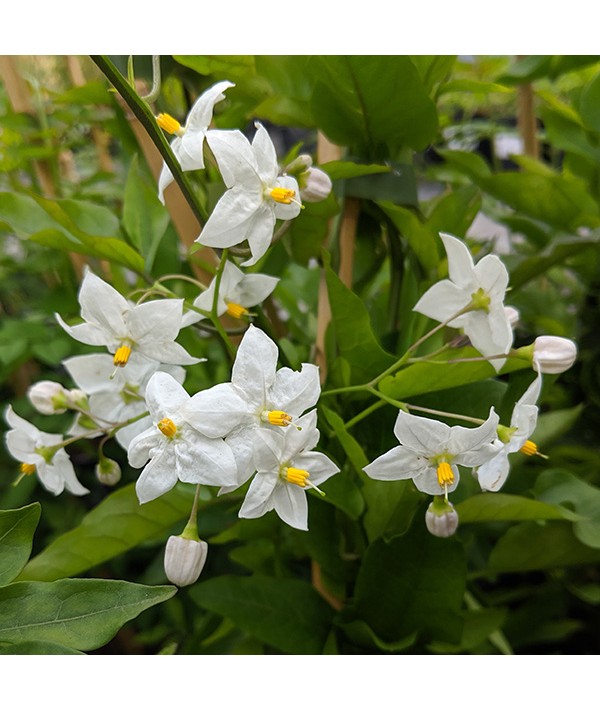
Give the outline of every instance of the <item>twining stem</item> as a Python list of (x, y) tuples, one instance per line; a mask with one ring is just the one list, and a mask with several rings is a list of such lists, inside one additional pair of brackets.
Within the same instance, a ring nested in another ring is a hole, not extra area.
[(484, 424), (485, 420), (455, 413), (438, 410), (406, 403), (405, 406), (408, 410), (414, 410), (438, 416), (461, 420), (479, 425)]
[(210, 317), (213, 325), (221, 337), (231, 356), (235, 356), (235, 349), (228, 335), (220, 321), (217, 312), (220, 287), (225, 266), (228, 260), (228, 249), (223, 249), (215, 277), (215, 286), (212, 307)]
[(175, 280), (187, 281), (187, 282), (191, 283), (199, 288), (204, 291), (208, 288), (205, 284), (194, 278), (187, 275), (181, 274), (168, 274), (160, 277), (156, 280), (159, 284), (164, 281)]

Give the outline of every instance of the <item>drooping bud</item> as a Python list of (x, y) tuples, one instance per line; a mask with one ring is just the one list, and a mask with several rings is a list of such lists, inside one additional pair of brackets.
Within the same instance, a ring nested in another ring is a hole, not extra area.
[(179, 536), (170, 536), (166, 545), (164, 561), (164, 567), (166, 575), (169, 581), (180, 587), (192, 584), (198, 579), (206, 561), (208, 546), (205, 541)]
[(569, 369), (575, 362), (577, 355), (577, 345), (571, 340), (566, 338), (555, 336), (540, 336), (534, 340), (532, 358), (534, 369), (537, 367), (542, 374), (557, 374), (562, 373)]
[(67, 391), (66, 395), (69, 408), (78, 408), (87, 409), (88, 405), (88, 401), (87, 394), (83, 390), (79, 389), (72, 389)]
[(121, 469), (119, 465), (115, 460), (105, 457), (101, 457), (95, 469), (97, 479), (103, 484), (107, 486), (114, 486), (121, 478)]
[(306, 202), (319, 202), (326, 199), (332, 190), (332, 182), (329, 176), (325, 172), (318, 168), (311, 167), (299, 176), (298, 181), (299, 181), (300, 193), (302, 200)]
[(312, 166), (313, 162), (311, 156), (307, 154), (300, 154), (290, 163), (283, 168), (283, 173), (288, 175), (297, 176), (303, 174)]
[(65, 412), (68, 406), (68, 391), (59, 383), (52, 381), (44, 380), (34, 384), (28, 389), (27, 396), (37, 411), (45, 415), (60, 414)]
[(459, 523), (458, 515), (450, 502), (445, 501), (444, 497), (434, 497), (434, 501), (429, 506), (425, 515), (426, 527), (431, 534), (437, 537), (447, 538), (453, 535), (457, 530)]
[(509, 323), (513, 328), (518, 322), (520, 318), (520, 312), (516, 308), (509, 306), (504, 306), (504, 311)]

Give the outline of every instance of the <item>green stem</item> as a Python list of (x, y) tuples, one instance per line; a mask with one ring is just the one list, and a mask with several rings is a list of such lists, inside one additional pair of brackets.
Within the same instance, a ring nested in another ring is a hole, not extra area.
[(199, 501), (200, 485), (197, 484), (194, 499), (190, 515), (187, 523), (181, 535), (182, 538), (195, 540), (199, 540), (197, 520), (198, 505)]
[(196, 197), (189, 181), (183, 172), (169, 145), (157, 123), (155, 118), (148, 106), (128, 83), (108, 57), (103, 55), (91, 55), (91, 58), (111, 83), (145, 129), (166, 163), (200, 225), (204, 224), (208, 219), (208, 212)]
[(374, 403), (359, 413), (354, 417), (349, 420), (345, 425), (346, 430), (352, 427), (368, 416), (373, 412), (383, 407), (386, 403), (382, 400), (379, 400)]
[(228, 335), (220, 321), (217, 311), (220, 287), (225, 266), (228, 260), (228, 249), (223, 249), (215, 277), (215, 284), (212, 307), (210, 317), (213, 325), (221, 337), (230, 355), (235, 357), (235, 349)]
[(477, 424), (478, 425), (484, 424), (486, 421), (482, 419), (458, 414), (429, 408), (410, 404), (404, 405), (410, 410), (414, 410), (438, 416), (461, 420)]

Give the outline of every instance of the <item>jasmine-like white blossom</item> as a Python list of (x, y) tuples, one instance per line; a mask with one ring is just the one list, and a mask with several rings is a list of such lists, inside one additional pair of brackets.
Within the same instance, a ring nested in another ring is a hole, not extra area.
[[(217, 301), (217, 316), (227, 313), (234, 318), (238, 318), (248, 313), (248, 308), (255, 306), (263, 301), (272, 293), (278, 282), (278, 278), (260, 274), (246, 274), (231, 262), (227, 262), (223, 270)], [(193, 305), (198, 308), (210, 312), (212, 309), (216, 282), (216, 278), (211, 281), (207, 289), (194, 300)], [(183, 315), (182, 326), (187, 326), (204, 318), (203, 314), (190, 310)]]
[(164, 563), (165, 574), (170, 582), (180, 587), (192, 584), (198, 579), (206, 561), (208, 550), (208, 544), (203, 540), (171, 535), (168, 540), (165, 548)]
[[(200, 408), (213, 412), (213, 421), (229, 425), (229, 434), (225, 439), (231, 446), (238, 464), (238, 476), (236, 486), (222, 490), (229, 491), (245, 482), (253, 471), (253, 453), (257, 432), (262, 429), (284, 428), (297, 425), (296, 418), (316, 404), (320, 394), (318, 367), (304, 362), (299, 372), (286, 367), (277, 370), (278, 349), (275, 343), (261, 330), (251, 325), (239, 345), (232, 371), (231, 382), (218, 385), (194, 396), (194, 400)], [(197, 428), (207, 427), (200, 415), (192, 421)]]
[[(87, 396), (87, 410), (91, 416), (83, 419), (85, 424), (92, 425), (94, 421), (100, 427), (109, 430), (121, 423), (136, 417), (146, 412), (145, 393), (147, 384), (153, 374), (158, 370), (169, 373), (179, 384), (183, 383), (185, 376), (185, 370), (179, 366), (162, 365), (135, 355), (131, 356), (127, 368), (115, 370), (112, 358), (107, 354), (89, 354), (69, 358), (63, 361), (63, 365), (73, 380)], [(115, 438), (126, 451), (133, 438), (151, 425), (151, 418), (147, 416), (117, 430)], [(85, 435), (87, 428), (82, 425), (79, 415), (68, 433), (72, 435)]]
[(256, 442), (254, 452), (254, 464), (256, 473), (251, 483), (239, 513), (240, 518), (257, 518), (274, 509), (281, 519), (289, 525), (302, 530), (308, 530), (308, 508), (306, 489), (315, 488), (340, 470), (324, 453), (311, 451), (318, 442), (319, 432), (316, 427), (317, 413), (313, 410), (297, 420), (298, 428), (292, 426), (284, 431), (261, 430), (256, 433)]
[(30, 401), (37, 411), (47, 415), (65, 413), (69, 405), (68, 392), (61, 384), (53, 381), (43, 380), (35, 383), (28, 389), (27, 394)]
[[(450, 327), (463, 329), (473, 345), (481, 354), (488, 357), (508, 353), (513, 341), (513, 334), (509, 318), (505, 311), (503, 303), (508, 283), (508, 272), (498, 257), (494, 255), (486, 255), (475, 266), (467, 246), (460, 240), (448, 234), (440, 233), (447, 253), (449, 277), (433, 285), (419, 300), (415, 306), (414, 310), (440, 322), (445, 322), (453, 316), (463, 310), (469, 310), (448, 323)], [(494, 358), (490, 362), (497, 371), (504, 365), (505, 359)]]
[(132, 352), (136, 353), (158, 363), (186, 365), (199, 363), (202, 359), (191, 357), (182, 346), (175, 342), (181, 328), (183, 303), (182, 299), (170, 299), (149, 301), (136, 305), (126, 299), (111, 286), (87, 269), (79, 293), (79, 302), (84, 323), (73, 326), (67, 325), (59, 315), (55, 314), (57, 321), (74, 339), (89, 345), (104, 346), (114, 355), (114, 366), (125, 367)]
[(451, 427), (434, 419), (419, 417), (400, 411), (395, 424), (394, 432), (400, 444), (366, 466), (364, 470), (371, 478), (379, 480), (396, 480), (413, 479), (416, 488), (425, 493), (433, 495), (445, 495), (455, 489), (459, 480), (458, 465), (471, 467), (480, 465), (491, 459), (498, 452), (498, 446), (492, 443), (496, 436), (498, 417), (492, 407), (488, 418), (483, 424), (475, 428), (456, 426)]
[[(205, 168), (203, 151), (204, 143), (212, 118), (214, 105), (225, 98), (224, 91), (236, 85), (228, 81), (223, 81), (214, 85), (205, 91), (192, 106), (184, 126), (168, 114), (160, 114), (157, 118), (157, 123), (167, 132), (176, 136), (171, 143), (171, 148), (183, 171), (201, 169)], [(164, 162), (159, 178), (158, 193), (159, 200), (164, 204), (164, 190), (173, 180), (172, 172)]]
[(504, 484), (508, 476), (510, 467), (508, 455), (521, 450), (524, 454), (532, 455), (537, 453), (537, 445), (529, 440), (537, 424), (538, 410), (536, 403), (540, 395), (542, 383), (541, 372), (538, 375), (515, 405), (511, 418), (510, 427), (499, 427), (499, 437), (495, 443), (499, 449), (494, 457), (477, 468), (475, 473), (480, 485), (483, 490), (492, 491), (498, 491)]
[(236, 463), (230, 448), (219, 436), (219, 426), (211, 416), (210, 412), (205, 412), (206, 430), (213, 433), (213, 437), (204, 435), (189, 422), (193, 419), (203, 418), (198, 403), (192, 404), (192, 399), (179, 383), (167, 373), (157, 371), (150, 379), (146, 388), (145, 400), (153, 425), (131, 440), (128, 451), (128, 459), (131, 466), (138, 468), (145, 466), (136, 484), (136, 490), (140, 503), (146, 503), (169, 491), (178, 481), (219, 486), (230, 486), (236, 483)]
[(75, 495), (84, 495), (90, 491), (82, 486), (78, 480), (69, 457), (65, 450), (59, 446), (63, 441), (63, 437), (58, 434), (47, 433), (40, 430), (31, 423), (17, 415), (9, 404), (5, 414), (6, 421), (11, 428), (5, 435), (6, 445), (9, 452), (20, 464), (21, 475), (29, 475), (37, 472), (38, 477), (43, 486), (53, 494), (58, 495), (65, 489)]
[[(296, 179), (290, 176), (280, 176), (275, 149), (267, 131), (261, 124), (257, 124), (257, 131), (251, 144), (238, 132), (220, 132), (221, 140), (210, 144), (226, 184), (232, 184), (218, 202), (196, 241), (206, 246), (226, 248), (248, 241), (252, 257), (241, 266), (249, 266), (256, 263), (266, 252), (272, 240), (276, 219), (289, 220), (295, 218), (300, 212), (299, 188)], [(235, 134), (228, 138), (227, 133)]]
[(533, 346), (533, 354), (532, 358), (534, 369), (546, 374), (559, 374), (569, 369), (574, 363), (577, 357), (577, 345), (571, 340), (566, 338), (555, 336), (540, 336), (535, 339)]

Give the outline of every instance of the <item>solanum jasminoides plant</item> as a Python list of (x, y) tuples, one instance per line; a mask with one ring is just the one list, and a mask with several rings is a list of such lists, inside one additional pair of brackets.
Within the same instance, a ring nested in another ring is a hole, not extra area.
[[(529, 614), (528, 574), (560, 569), (565, 577), (545, 579), (549, 610), (557, 609), (556, 595), (593, 599), (587, 565), (600, 559), (594, 500), (600, 499), (594, 480), (567, 466), (586, 457), (564, 436), (581, 412), (574, 378), (586, 362), (579, 311), (585, 304), (576, 270), (594, 279), (585, 261), (596, 249), (600, 202), (584, 185), (588, 173), (575, 160), (561, 170), (530, 154), (505, 168), (462, 145), (452, 123), (468, 113), (471, 132), (483, 131), (460, 86), (468, 86), (475, 69), (452, 57), (336, 57), (164, 58), (153, 83), (162, 89), (145, 96), (131, 61), (128, 76), (109, 57), (97, 56), (86, 67), (112, 118), (94, 126), (112, 141), (134, 128), (114, 154), (120, 166), (93, 180), (62, 177), (55, 199), (0, 185), (0, 219), (28, 246), (64, 259), (46, 280), (51, 294), (20, 320), (43, 325), (47, 346), (31, 352), (39, 362), (5, 404), (8, 501), (0, 526), (11, 547), (0, 573), (0, 600), (39, 595), (39, 618), (10, 623), (10, 606), (0, 605), (0, 651), (42, 653), (100, 648), (138, 612), (172, 598), (135, 622), (135, 642), (149, 652), (202, 653), (527, 653), (543, 640), (544, 614), (528, 636), (518, 621)], [(488, 95), (502, 85), (507, 117), (515, 114), (515, 76), (508, 61), (488, 82)], [(69, 606), (83, 584), (90, 629), (70, 630)], [(131, 604), (129, 618), (110, 609), (110, 585)], [(46, 537), (28, 563), (39, 507)], [(70, 156), (84, 176), (90, 158), (73, 145)], [(580, 211), (554, 210), (553, 202), (568, 193)], [(58, 600), (66, 601), (65, 625), (51, 624)], [(491, 234), (477, 231), (484, 217), (496, 220)], [(301, 130), (292, 142), (281, 126)], [(504, 250), (491, 238), (502, 230)], [(539, 193), (529, 200), (527, 178)], [(569, 636), (557, 634), (556, 652)]]

